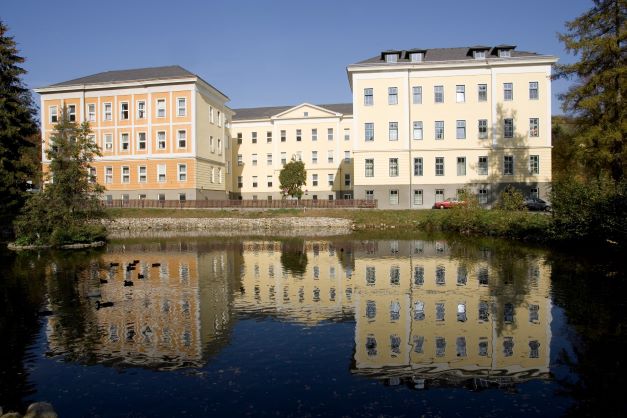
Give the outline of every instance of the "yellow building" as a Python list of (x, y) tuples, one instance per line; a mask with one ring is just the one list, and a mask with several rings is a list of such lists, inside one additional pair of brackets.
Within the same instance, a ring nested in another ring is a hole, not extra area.
[[(437, 201), (458, 195), (464, 187), (477, 195), (481, 204), (491, 205), (508, 184), (522, 190), (525, 195), (546, 198), (551, 178), (551, 66), (557, 61), (555, 57), (517, 50), (512, 45), (384, 51), (375, 57), (347, 66), (353, 103), (250, 108), (229, 110), (226, 96), (199, 77), (177, 66), (106, 72), (40, 88), (44, 151), (62, 106), (67, 106), (71, 120), (89, 122), (104, 155), (95, 161), (93, 174), (106, 188), (107, 199), (229, 199), (270, 200), (282, 198), (278, 176), (284, 164), (293, 159), (304, 161), (307, 174), (304, 199), (376, 199), (380, 208), (430, 208)], [(48, 163), (44, 155), (44, 171)]]
[(106, 188), (105, 198), (110, 199), (156, 199), (163, 200), (224, 199), (228, 196), (227, 181), (230, 176), (229, 124), (233, 113), (225, 104), (229, 99), (217, 89), (196, 75), (178, 66), (163, 67), (105, 72), (56, 84), (35, 90), (41, 97), (41, 114), (43, 146), (43, 167), (45, 172), (49, 163), (45, 153), (55, 124), (60, 118), (62, 108), (66, 106), (69, 120), (89, 123), (93, 133), (93, 139), (100, 147), (103, 155), (94, 161), (91, 174)]

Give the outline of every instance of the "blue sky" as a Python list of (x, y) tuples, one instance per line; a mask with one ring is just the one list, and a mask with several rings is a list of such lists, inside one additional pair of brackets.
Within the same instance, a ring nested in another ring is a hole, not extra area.
[[(494, 45), (503, 43), (517, 45), (518, 49), (559, 56), (561, 63), (574, 61), (557, 39), (557, 32), (564, 31), (564, 24), (592, 6), (591, 0), (552, 0), (500, 1), (492, 0), (428, 1), (366, 0), (356, 1), (334, 0), (303, 1), (299, 0), (208, 0), (202, 1), (180, 0), (116, 0), (96, 1), (2, 0), (0, 16), (17, 42), (28, 73), (24, 80), (29, 87), (38, 87), (104, 71), (177, 64), (199, 75), (229, 96), (231, 108), (297, 104), (302, 102), (323, 103), (351, 102), (351, 95), (345, 71), (347, 65), (376, 55), (382, 50), (466, 46), (479, 44)], [(564, 91), (568, 85), (564, 80), (553, 83), (553, 93)], [(558, 100), (554, 97), (553, 112), (560, 113)]]

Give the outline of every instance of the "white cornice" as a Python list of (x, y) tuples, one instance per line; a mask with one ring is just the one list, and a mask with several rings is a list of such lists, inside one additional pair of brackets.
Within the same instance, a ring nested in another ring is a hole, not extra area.
[(61, 92), (99, 90), (108, 90), (125, 88), (144, 87), (158, 85), (180, 84), (201, 82), (203, 81), (195, 77), (185, 77), (183, 78), (161, 79), (157, 79), (137, 81), (114, 82), (93, 84), (81, 84), (62, 86), (51, 86), (32, 89), (37, 93), (44, 94)]

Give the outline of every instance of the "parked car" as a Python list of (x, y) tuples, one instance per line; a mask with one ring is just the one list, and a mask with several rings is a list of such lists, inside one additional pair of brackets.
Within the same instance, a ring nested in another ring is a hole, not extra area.
[(549, 211), (552, 209), (551, 208), (550, 204), (539, 198), (533, 197), (531, 197), (524, 200), (524, 206), (530, 211)]
[(434, 209), (449, 209), (457, 206), (461, 206), (466, 204), (467, 203), (456, 198), (448, 198), (442, 201), (436, 201), (434, 205), (433, 206)]

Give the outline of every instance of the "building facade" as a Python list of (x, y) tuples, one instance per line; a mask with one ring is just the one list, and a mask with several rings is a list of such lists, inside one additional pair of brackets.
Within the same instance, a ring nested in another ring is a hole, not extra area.
[[(507, 185), (518, 188), (526, 195), (546, 198), (551, 179), (551, 69), (556, 57), (516, 50), (512, 45), (433, 49), (391, 50), (347, 67), (353, 103), (322, 105), (311, 104), (230, 110), (226, 105), (229, 98), (197, 76), (177, 66), (101, 73), (35, 90), (41, 95), (43, 150), (63, 106), (67, 106), (70, 119), (89, 122), (103, 153), (93, 165), (92, 174), (106, 189), (107, 199), (233, 199), (270, 200), (283, 198), (278, 177), (283, 165), (293, 159), (304, 161), (308, 176), (303, 199), (376, 199), (380, 208), (431, 208), (436, 201), (456, 196), (463, 190), (476, 194), (480, 203), (489, 207)], [(44, 171), (48, 163), (44, 155)]]

